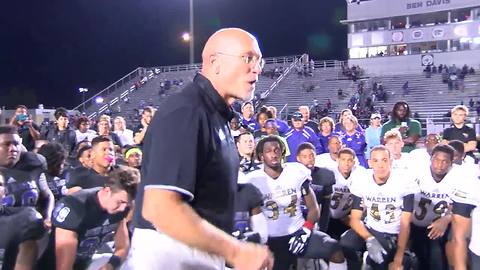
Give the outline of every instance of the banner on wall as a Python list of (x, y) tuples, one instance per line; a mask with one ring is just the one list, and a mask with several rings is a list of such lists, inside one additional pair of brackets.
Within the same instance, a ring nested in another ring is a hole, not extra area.
[(421, 55), (421, 65), (424, 66), (433, 65), (434, 63), (434, 55), (432, 54), (425, 54)]
[(392, 33), (392, 41), (395, 42), (403, 42), (404, 35), (402, 31), (397, 31)]

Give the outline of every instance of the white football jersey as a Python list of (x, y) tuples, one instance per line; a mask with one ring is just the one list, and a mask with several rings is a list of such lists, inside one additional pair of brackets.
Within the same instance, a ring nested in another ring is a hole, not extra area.
[[(324, 154), (317, 155), (315, 158), (315, 166), (318, 167), (322, 168), (326, 168), (332, 171), (334, 171), (338, 166), (338, 164), (336, 160), (333, 160), (330, 154), (331, 153), (322, 153)], [(358, 166), (359, 164), (358, 158), (356, 156), (355, 158), (355, 166)]]
[(447, 214), (448, 208), (452, 202), (450, 198), (457, 181), (464, 176), (460, 170), (455, 166), (450, 169), (450, 170), (440, 182), (437, 182), (433, 179), (431, 171), (429, 166), (420, 171), (415, 178), (415, 180), (419, 186), (420, 192), (415, 195), (415, 202), (412, 222), (417, 226), (426, 227), (430, 225), (435, 220)]
[[(429, 167), (431, 163), (431, 157), (426, 148), (418, 148), (420, 149), (415, 149), (410, 152), (409, 154), (410, 164), (414, 163), (418, 165), (416, 168), (427, 167)], [(404, 154), (406, 153), (402, 153), (402, 157)]]
[(471, 229), (471, 237), (469, 247), (470, 250), (477, 255), (480, 256), (480, 178), (469, 178), (465, 179), (457, 179), (457, 184), (450, 198), (455, 202), (472, 205), (476, 206), (471, 215), (472, 228)]
[(303, 165), (295, 162), (296, 163), (286, 163), (280, 176), (276, 179), (271, 178), (262, 170), (258, 170), (248, 174), (249, 182), (259, 189), (263, 196), (263, 202), (262, 211), (267, 219), (268, 227), (268, 235), (272, 237), (284, 236), (292, 234), (300, 229), (303, 225), (305, 221), (300, 207), (302, 198), (302, 185), (307, 181), (311, 181), (311, 171)]
[(338, 165), (336, 160), (333, 160), (330, 154), (331, 153), (322, 153), (324, 154), (317, 155), (315, 158), (315, 166), (318, 167), (322, 168), (326, 168), (332, 171), (334, 171), (337, 167)]
[(392, 169), (402, 169), (407, 170), (411, 169), (412, 165), (413, 165), (412, 158), (409, 153), (403, 153), (402, 151), (400, 159), (394, 159), (392, 165)]
[(372, 170), (368, 170), (363, 181), (359, 181), (353, 180), (350, 190), (352, 194), (362, 199), (362, 204), (367, 213), (364, 221), (367, 227), (379, 232), (394, 234), (398, 234), (400, 230), (400, 221), (403, 205), (403, 198), (410, 194), (415, 194), (419, 192), (419, 188), (413, 179), (408, 174), (404, 174), (403, 170), (392, 170), (389, 178), (385, 184), (379, 186), (374, 179)]
[(354, 167), (350, 175), (347, 179), (340, 173), (337, 166), (334, 171), (335, 177), (335, 183), (332, 187), (333, 191), (331, 200), (330, 205), (330, 209), (331, 217), (337, 219), (343, 218), (349, 214), (352, 206), (353, 201), (352, 196), (350, 191), (350, 187), (353, 179), (358, 179), (355, 181), (360, 181), (364, 179), (366, 171), (366, 169), (361, 166), (354, 166)]

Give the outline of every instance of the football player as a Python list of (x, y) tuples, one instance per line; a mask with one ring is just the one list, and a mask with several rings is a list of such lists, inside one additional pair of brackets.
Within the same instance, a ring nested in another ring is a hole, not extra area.
[[(362, 264), (360, 254), (367, 250), (368, 252), (367, 263), (375, 269), (386, 269), (395, 270), (403, 268), (403, 261), (410, 230), (410, 224), (414, 203), (414, 196), (418, 191), (418, 185), (401, 170), (392, 170), (392, 159), (390, 151), (384, 146), (380, 145), (372, 148), (369, 164), (371, 168), (361, 179), (353, 179), (350, 190), (353, 195), (353, 204), (350, 219), (351, 230), (342, 235), (340, 243), (348, 260), (349, 269), (360, 269)], [(363, 212), (366, 211), (366, 216), (363, 220)]]
[[(301, 164), (297, 163), (287, 163), (284, 168), (281, 162), (284, 151), (282, 142), (275, 136), (268, 136), (258, 142), (256, 149), (257, 156), (264, 166), (263, 170), (258, 170), (249, 174), (249, 181), (261, 191), (263, 198), (262, 212), (266, 216), (268, 223), (268, 240), (267, 244), (274, 254), (275, 260), (274, 269), (288, 269), (300, 257), (316, 259), (329, 259), (331, 270), (346, 269), (346, 263), (338, 242), (324, 233), (313, 230), (315, 224), (319, 217), (319, 210), (315, 195), (310, 185), (311, 171)], [(307, 219), (304, 218), (300, 207), (302, 198), (304, 200), (308, 210)]]
[[(14, 126), (0, 126), (0, 174), (2, 174), (5, 180), (5, 194), (2, 200), (2, 204), (6, 206), (17, 207), (37, 207), (42, 214), (44, 220), (47, 227), (51, 227), (51, 215), (54, 205), (54, 197), (47, 184), (45, 177), (40, 177), (46, 169), (46, 161), (43, 156), (30, 152), (20, 152), (18, 147), (20, 144), (19, 137)], [(40, 206), (39, 202), (40, 197), (45, 203), (45, 207)]]
[(436, 270), (448, 269), (448, 265), (445, 252), (445, 247), (451, 220), (451, 203), (450, 195), (453, 191), (455, 183), (463, 176), (458, 167), (452, 167), (452, 163), (454, 158), (454, 149), (448, 145), (436, 145), (431, 152), (431, 165), (420, 170), (415, 178), (420, 188), (420, 193), (415, 194), (415, 200), (411, 232), (411, 246), (419, 261), (421, 269), (438, 269)]
[[(36, 240), (41, 239), (45, 234), (45, 229), (42, 217), (33, 207), (11, 207), (0, 205), (0, 227), (2, 232), (0, 235), (0, 269), (17, 269), (26, 270), (33, 269), (36, 261), (38, 252)], [(0, 173), (0, 200), (4, 198), (5, 184), (5, 178)]]
[(402, 148), (404, 147), (404, 144), (401, 133), (396, 129), (392, 129), (394, 130), (387, 131), (384, 136), (383, 140), (386, 147), (391, 153), (393, 158), (392, 163), (392, 169), (401, 169), (408, 170), (410, 166), (411, 161), (409, 157), (409, 153), (402, 152)]
[(367, 171), (363, 167), (355, 164), (355, 152), (349, 148), (344, 148), (339, 151), (337, 161), (338, 166), (334, 169), (335, 183), (333, 186), (333, 193), (330, 205), (330, 210), (331, 218), (328, 233), (337, 240), (339, 240), (341, 235), (350, 228), (349, 223), (349, 217), (353, 201), (353, 196), (350, 191), (350, 187), (352, 183), (352, 179), (361, 179), (361, 176)]
[(318, 204), (320, 208), (320, 218), (318, 221), (318, 227), (320, 231), (325, 232), (327, 231), (330, 217), (330, 213), (329, 208), (332, 192), (332, 186), (335, 182), (335, 177), (333, 173), (329, 170), (325, 168), (315, 167), (315, 160), (316, 154), (315, 147), (311, 144), (307, 142), (299, 145), (297, 152), (297, 161), (305, 166), (311, 170), (311, 177), (312, 179), (311, 186), (315, 194)]
[(85, 169), (77, 173), (72, 173), (68, 182), (67, 181), (68, 194), (71, 194), (82, 189), (86, 189), (104, 186), (108, 174), (112, 169), (115, 164), (115, 154), (112, 139), (107, 136), (97, 136), (92, 141), (92, 146), (90, 153), (91, 169)]
[[(457, 179), (458, 181), (451, 197), (453, 202), (452, 231), (452, 241), (451, 239), (453, 258), (451, 263), (454, 267), (455, 270), (467, 270), (467, 260), (468, 252), (469, 250), (471, 269), (480, 269), (480, 181), (479, 177), (473, 178), (466, 177), (464, 178)], [(470, 243), (468, 244), (467, 239), (470, 235)]]
[[(56, 270), (85, 269), (116, 269), (120, 267), (127, 254), (129, 246), (129, 240), (126, 219), (131, 203), (135, 196), (139, 179), (139, 170), (122, 166), (110, 171), (104, 187), (81, 190), (65, 197), (58, 203), (53, 214), (53, 223), (55, 227)], [(105, 256), (96, 256), (96, 252), (105, 244), (114, 241), (114, 249), (113, 254), (109, 253)]]

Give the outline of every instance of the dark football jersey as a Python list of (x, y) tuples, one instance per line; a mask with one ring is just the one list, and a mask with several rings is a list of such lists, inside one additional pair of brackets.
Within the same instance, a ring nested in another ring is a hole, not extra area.
[(103, 187), (105, 183), (108, 178), (99, 174), (95, 170), (79, 167), (81, 168), (74, 169), (70, 174), (70, 176), (66, 184), (67, 188), (71, 188), (77, 186), (83, 189), (87, 189), (99, 187)]
[(24, 152), (20, 154), (20, 159), (13, 168), (0, 167), (0, 173), (3, 176), (5, 184), (5, 196), (2, 201), (2, 204), (6, 206), (36, 206), (39, 198), (39, 179), (46, 167), (46, 163), (44, 158), (32, 152)]
[(46, 181), (49, 188), (52, 192), (55, 198), (55, 201), (57, 201), (63, 197), (67, 194), (66, 179), (63, 177), (51, 176), (50, 174), (46, 173), (45, 172)]
[(237, 194), (235, 198), (235, 205), (234, 232), (237, 231), (243, 233), (250, 231), (250, 212), (255, 208), (263, 205), (263, 201), (261, 192), (257, 188), (251, 184), (238, 184), (238, 190)]
[(75, 263), (77, 269), (78, 265), (87, 266), (93, 254), (106, 243), (112, 242), (120, 221), (125, 218), (129, 210), (128, 208), (123, 212), (112, 215), (103, 210), (98, 202), (97, 193), (101, 188), (94, 188), (90, 189), (84, 189), (61, 199), (58, 203), (53, 212), (52, 222), (55, 227), (76, 232), (78, 237), (77, 256)]
[(312, 170), (312, 180), (311, 184), (312, 188), (315, 193), (318, 203), (321, 203), (322, 198), (324, 197), (332, 194), (332, 187), (335, 183), (335, 176), (333, 172), (326, 168), (314, 167)]
[(45, 232), (42, 217), (34, 208), (28, 207), (4, 207), (0, 212), (0, 226), (1, 230), (0, 237), (0, 270), (14, 269), (16, 258), (18, 251), (18, 246), (23, 242), (29, 240), (35, 240), (41, 238)]

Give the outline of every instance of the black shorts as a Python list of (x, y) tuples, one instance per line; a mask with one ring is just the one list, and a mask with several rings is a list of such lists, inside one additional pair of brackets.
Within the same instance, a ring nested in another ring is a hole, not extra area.
[(478, 255), (477, 255), (470, 250), (469, 251), (469, 256), (471, 265), (471, 269), (473, 270), (480, 269), (480, 256)]
[(294, 235), (290, 235), (278, 237), (269, 237), (267, 244), (274, 256), (275, 262), (273, 270), (288, 270), (290, 266), (295, 264), (298, 257), (313, 259), (328, 259), (336, 252), (342, 250), (338, 242), (325, 233), (318, 231), (312, 231), (312, 233), (306, 248), (304, 252), (299, 256), (292, 254), (289, 250), (289, 241)]
[(445, 246), (448, 240), (450, 228), (448, 228), (443, 237), (433, 240), (429, 239), (428, 236), (429, 230), (425, 227), (421, 227), (411, 224), (410, 241), (411, 239), (411, 249), (415, 254), (419, 261), (419, 265), (420, 269), (431, 270), (447, 270), (449, 269), (445, 251)]
[(337, 240), (340, 240), (342, 234), (349, 230), (350, 228), (349, 226), (345, 224), (342, 220), (333, 218), (330, 218), (327, 232), (331, 237)]
[[(342, 235), (340, 242), (343, 252), (347, 260), (348, 268), (351, 269), (361, 269), (363, 261), (363, 254), (366, 250), (366, 245), (365, 240), (358, 235), (352, 228)], [(368, 257), (367, 258), (367, 264), (369, 265), (374, 269), (388, 269), (388, 264), (393, 261), (394, 256), (397, 248), (397, 234), (391, 234), (378, 232), (369, 228), (367, 228), (370, 233), (378, 240), (387, 253), (387, 254), (383, 256), (384, 260), (383, 264), (377, 264)]]

